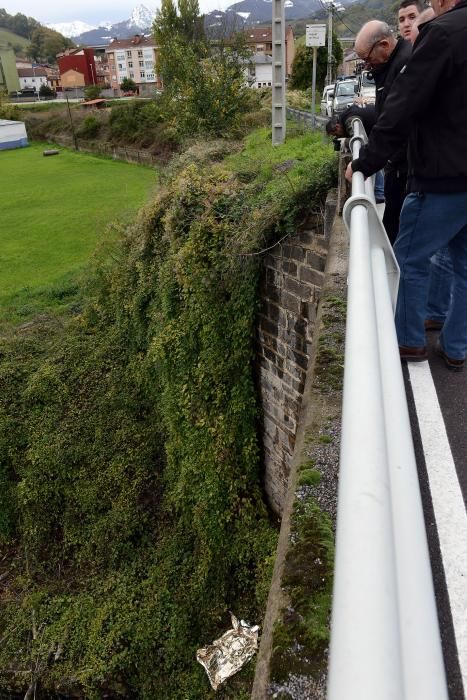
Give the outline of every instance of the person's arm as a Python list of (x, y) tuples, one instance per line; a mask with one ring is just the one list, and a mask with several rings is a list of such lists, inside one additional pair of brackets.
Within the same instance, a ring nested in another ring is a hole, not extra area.
[(415, 43), (411, 59), (402, 69), (393, 84), (384, 105), (383, 110), (371, 132), (368, 144), (361, 149), (359, 158), (352, 162), (352, 172), (360, 171), (367, 177), (382, 168), (391, 157), (404, 143), (408, 136), (413, 120), (419, 118), (429, 107), (431, 101), (439, 98), (438, 82), (440, 77), (450, 69), (451, 53), (449, 45), (449, 38), (444, 29), (439, 27), (434, 20), (428, 24)]

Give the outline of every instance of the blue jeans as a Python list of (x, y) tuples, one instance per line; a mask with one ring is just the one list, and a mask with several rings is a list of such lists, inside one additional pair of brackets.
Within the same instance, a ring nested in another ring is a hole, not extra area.
[(429, 292), (427, 308), (427, 318), (444, 323), (448, 313), (452, 295), (453, 275), (453, 267), (450, 252), (448, 246), (438, 251), (430, 260), (430, 277)]
[(453, 266), (453, 277), (452, 298), (448, 313), (440, 337), (442, 347), (448, 356), (454, 359), (464, 359), (467, 352), (467, 193), (410, 193), (406, 198), (401, 213), (400, 228), (394, 249), (401, 271), (401, 276), (395, 320), (399, 344), (411, 347), (420, 347), (425, 345), (424, 321), (427, 316), (427, 308), (429, 285), (430, 258), (439, 250), (447, 246), (451, 255)]
[(375, 173), (374, 187), (374, 191), (375, 199), (382, 200), (384, 201), (384, 170), (380, 170)]

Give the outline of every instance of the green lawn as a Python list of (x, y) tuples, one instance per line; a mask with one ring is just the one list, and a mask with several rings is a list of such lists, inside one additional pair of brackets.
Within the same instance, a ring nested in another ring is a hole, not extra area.
[(20, 46), (25, 49), (30, 44), (30, 40), (18, 35), (3, 27), (0, 27), (0, 43), (13, 46)]
[(43, 157), (44, 144), (36, 144), (25, 148), (0, 152), (0, 183), (1, 201), (0, 232), (0, 316), (24, 318), (50, 307), (59, 306), (61, 297), (67, 296), (76, 285), (77, 274), (85, 265), (97, 242), (109, 234), (108, 222), (128, 220), (155, 190), (156, 175), (153, 169), (105, 159), (60, 148), (59, 156)]

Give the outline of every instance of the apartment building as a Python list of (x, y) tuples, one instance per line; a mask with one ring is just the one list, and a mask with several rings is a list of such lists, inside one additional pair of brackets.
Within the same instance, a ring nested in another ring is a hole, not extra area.
[[(245, 32), (246, 44), (253, 54), (264, 54), (272, 57), (272, 27), (258, 27), (256, 28), (248, 28)], [(286, 70), (286, 76), (289, 77), (292, 70), (292, 65), (295, 55), (295, 41), (292, 27), (288, 26), (285, 31), (285, 48)]]
[(157, 49), (153, 38), (142, 35), (136, 35), (129, 39), (114, 39), (105, 50), (108, 59), (110, 83), (112, 88), (118, 88), (124, 78), (132, 79), (137, 84), (140, 94), (148, 93), (156, 87), (162, 87), (161, 80), (156, 71), (157, 59)]

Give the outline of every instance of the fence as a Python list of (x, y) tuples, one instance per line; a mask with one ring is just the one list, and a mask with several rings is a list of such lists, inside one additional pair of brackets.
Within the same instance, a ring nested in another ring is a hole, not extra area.
[[(78, 137), (78, 149), (80, 152), (106, 156), (116, 160), (122, 160), (127, 162), (138, 163), (150, 166), (156, 165), (161, 162), (151, 152), (125, 147), (115, 146), (105, 143), (91, 146), (88, 144), (83, 144)], [(61, 134), (60, 136), (56, 135), (52, 139), (54, 143), (65, 147), (74, 148), (73, 137), (67, 135)]]
[[(365, 180), (357, 171), (352, 178), (352, 195), (344, 206), (343, 216), (350, 238), (344, 390), (334, 589), (331, 634), (328, 700), (447, 700), (447, 691), (426, 535), (404, 386), (393, 316), (398, 284), (398, 267), (375, 205), (371, 179)], [(365, 134), (361, 120), (353, 121), (353, 137), (350, 142), (353, 158), (358, 156)]]
[[(295, 109), (287, 106), (286, 111), (287, 116), (299, 122), (302, 122), (304, 126), (307, 126), (311, 128), (312, 120), (312, 116), (311, 112)], [(324, 125), (328, 119), (328, 117), (323, 117), (316, 114), (315, 117), (315, 128), (324, 128)]]

